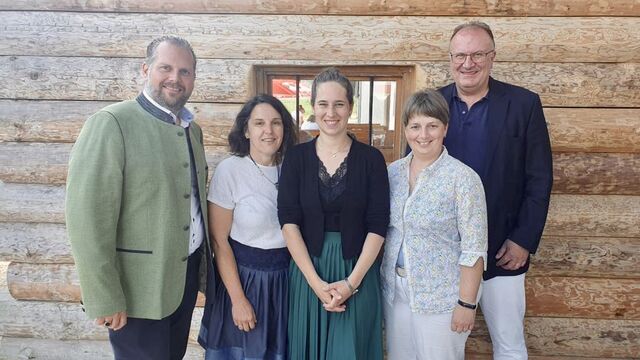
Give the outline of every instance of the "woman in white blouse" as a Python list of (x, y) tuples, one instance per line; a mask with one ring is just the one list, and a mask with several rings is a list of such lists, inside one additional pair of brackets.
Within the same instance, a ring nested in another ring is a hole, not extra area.
[(411, 151), (406, 157), (392, 163), (388, 169), (391, 199), (391, 217), (381, 271), (383, 294), (385, 301), (385, 322), (388, 355), (390, 359), (464, 359), (465, 342), (474, 324), (475, 312), (483, 270), (486, 263), (487, 239), (487, 225), (485, 196), (480, 178), (473, 170), (449, 155), (443, 145), (449, 118), (449, 108), (445, 100), (437, 91), (423, 90), (413, 94), (405, 105), (402, 115), (406, 139)]
[(220, 162), (215, 171), (208, 194), (210, 235), (215, 255), (215, 260), (222, 283), (218, 282), (214, 296), (207, 296), (199, 339), (199, 343), (206, 349), (205, 359), (209, 360), (274, 359), (287, 359), (288, 283), (288, 269), (290, 257), (280, 230), (276, 206), (281, 162), (285, 151), (295, 144), (296, 135), (295, 126), (290, 114), (279, 100), (269, 95), (258, 95), (247, 102), (240, 111), (229, 134), (229, 143), (232, 156)]

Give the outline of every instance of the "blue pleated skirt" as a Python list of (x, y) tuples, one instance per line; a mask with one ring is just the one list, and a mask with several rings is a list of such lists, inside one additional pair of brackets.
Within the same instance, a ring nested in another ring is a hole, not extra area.
[(286, 248), (272, 249), (260, 249), (247, 246), (230, 239), (231, 244), (237, 264), (241, 283), (247, 298), (252, 305), (257, 319), (256, 328), (248, 332), (241, 331), (234, 324), (232, 317), (232, 307), (230, 298), (222, 281), (218, 277), (214, 299), (206, 299), (205, 309), (198, 341), (206, 349), (205, 360), (223, 359), (228, 360), (286, 360), (287, 348), (288, 298), (288, 268), (290, 256)]

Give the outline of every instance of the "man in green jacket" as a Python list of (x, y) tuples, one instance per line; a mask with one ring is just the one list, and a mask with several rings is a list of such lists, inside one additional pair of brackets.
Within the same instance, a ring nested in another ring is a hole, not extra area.
[[(201, 278), (211, 278), (211, 252), (208, 239), (206, 188), (207, 169), (201, 128), (193, 121), (193, 116), (184, 106), (194, 89), (196, 57), (189, 43), (181, 37), (166, 36), (153, 40), (148, 46), (142, 72), (145, 79), (144, 89), (137, 98), (105, 107), (87, 120), (71, 153), (66, 196), (66, 224), (81, 285), (83, 305), (88, 316), (109, 329), (109, 336), (116, 359), (181, 359), (185, 353), (192, 314)], [(209, 267), (209, 276), (199, 277)]]

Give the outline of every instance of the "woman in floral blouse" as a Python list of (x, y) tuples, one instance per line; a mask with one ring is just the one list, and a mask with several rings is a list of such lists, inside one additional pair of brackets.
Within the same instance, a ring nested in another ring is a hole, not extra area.
[(443, 145), (449, 118), (448, 104), (436, 90), (422, 90), (412, 95), (405, 105), (402, 116), (407, 142), (412, 151), (409, 155), (391, 164), (388, 169), (391, 199), (391, 216), (381, 271), (383, 291), (388, 355), (390, 359), (464, 359), (465, 342), (474, 325), (475, 311), (482, 275), (486, 262), (487, 240), (487, 225), (485, 196), (480, 178), (473, 170), (449, 155)]

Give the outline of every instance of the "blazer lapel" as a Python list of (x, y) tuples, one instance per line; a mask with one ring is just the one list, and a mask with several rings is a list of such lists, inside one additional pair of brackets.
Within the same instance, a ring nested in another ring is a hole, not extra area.
[(482, 177), (486, 180), (486, 175), (494, 157), (496, 148), (503, 131), (506, 120), (508, 110), (510, 103), (509, 99), (506, 95), (505, 90), (501, 83), (490, 77), (489, 88), (489, 98), (488, 121), (488, 136), (486, 156), (488, 161), (485, 161)]

